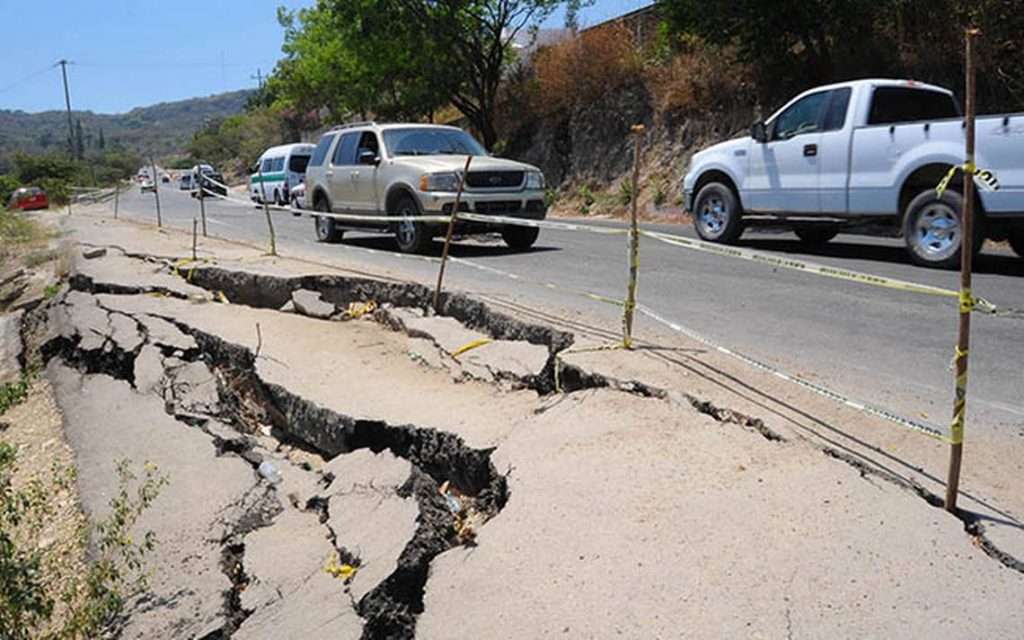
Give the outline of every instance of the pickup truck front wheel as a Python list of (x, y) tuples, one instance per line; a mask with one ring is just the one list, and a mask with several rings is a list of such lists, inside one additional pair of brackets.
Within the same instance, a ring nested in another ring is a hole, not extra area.
[(694, 214), (695, 227), (698, 234), (702, 239), (712, 242), (729, 244), (738, 240), (743, 231), (743, 223), (738, 201), (732, 190), (724, 184), (717, 182), (710, 182), (700, 189), (695, 199)]
[[(963, 202), (961, 194), (948, 189), (939, 198), (933, 188), (922, 192), (911, 201), (904, 216), (902, 230), (907, 251), (914, 262), (922, 266), (948, 269), (957, 267), (960, 263), (963, 230), (961, 218)], [(972, 251), (977, 252), (980, 248), (984, 237), (982, 220), (976, 211), (973, 229)]]

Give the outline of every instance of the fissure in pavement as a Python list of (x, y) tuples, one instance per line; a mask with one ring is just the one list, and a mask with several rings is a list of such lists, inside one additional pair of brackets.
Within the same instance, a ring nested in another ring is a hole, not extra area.
[[(414, 498), (419, 510), (415, 533), (399, 555), (396, 569), (354, 605), (357, 613), (365, 620), (363, 638), (413, 638), (417, 616), (423, 611), (423, 595), (432, 559), (460, 542), (454, 517), (438, 488), (445, 480), (473, 501), (473, 509), (487, 518), (495, 516), (509, 499), (506, 479), (496, 471), (490, 460), (491, 450), (470, 449), (457, 435), (413, 425), (394, 425), (342, 415), (308, 401), (278, 385), (264, 383), (254, 372), (255, 355), (248, 348), (230, 343), (168, 317), (161, 318), (195, 339), (199, 348), (189, 352), (173, 350), (174, 357), (183, 361), (202, 362), (217, 374), (218, 408), (212, 415), (182, 409), (168, 400), (164, 410), (184, 425), (199, 426), (210, 435), (220, 455), (238, 454), (257, 470), (261, 459), (245, 438), (253, 424), (243, 414), (256, 410), (253, 419), (271, 424), (284, 441), (295, 442), (327, 458), (365, 448), (378, 453), (385, 450), (412, 463), (410, 479), (399, 489), (399, 496)], [(252, 612), (243, 609), (239, 595), (252, 578), (244, 569), (245, 535), (261, 527), (271, 526), (281, 506), (271, 487), (258, 483), (269, 492), (244, 512), (253, 514), (230, 524), (230, 532), (222, 542), (222, 570), (233, 585), (225, 595), (226, 625), (204, 637), (227, 639)], [(87, 374), (105, 374), (135, 385), (134, 363), (149, 336), (143, 334), (143, 341), (130, 351), (108, 338), (98, 348), (82, 349), (82, 336), (56, 335), (42, 346), (45, 359), (57, 358)], [(207, 419), (230, 424), (240, 433), (241, 439), (207, 431)], [(77, 279), (72, 283), (76, 290), (115, 292), (109, 287), (96, 287), (88, 279)], [(334, 535), (334, 543), (343, 561), (359, 562)], [(138, 294), (136, 290), (120, 290), (120, 294)], [(316, 511), (319, 507), (316, 503), (305, 506)], [(108, 315), (122, 312), (103, 309)]]

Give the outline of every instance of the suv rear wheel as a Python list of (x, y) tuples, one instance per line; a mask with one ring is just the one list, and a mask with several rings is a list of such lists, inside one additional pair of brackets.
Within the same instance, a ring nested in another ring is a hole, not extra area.
[[(343, 236), (343, 231), (337, 228), (335, 220), (331, 217), (320, 215), (315, 215), (314, 220), (317, 240), (320, 242), (331, 243), (339, 242)], [(314, 209), (319, 212), (329, 212), (329, 207), (327, 201), (323, 198), (319, 198), (316, 203)]]
[[(424, 223), (403, 220), (395, 223), (395, 237), (399, 250), (405, 253), (423, 253), (432, 240)], [(411, 196), (405, 195), (398, 200), (394, 214), (401, 217), (420, 216), (420, 211), (418, 206)]]

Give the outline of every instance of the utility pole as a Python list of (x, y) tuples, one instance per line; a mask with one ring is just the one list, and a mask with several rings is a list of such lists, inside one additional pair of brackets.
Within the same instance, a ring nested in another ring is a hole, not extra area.
[(60, 65), (62, 70), (63, 83), (65, 96), (68, 125), (69, 135), (68, 133), (69, 153), (72, 159), (74, 159), (74, 132), (67, 74), (66, 66), (72, 63), (66, 59), (60, 59), (54, 66)]
[(258, 83), (258, 87), (261, 92), (263, 88), (263, 80), (261, 71), (258, 67), (256, 76), (250, 76), (251, 79), (256, 79)]

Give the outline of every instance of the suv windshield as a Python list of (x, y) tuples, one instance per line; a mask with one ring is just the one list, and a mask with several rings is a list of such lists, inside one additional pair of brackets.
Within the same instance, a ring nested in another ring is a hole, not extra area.
[(391, 156), (428, 155), (461, 155), (484, 156), (488, 153), (473, 137), (464, 131), (434, 127), (423, 127), (421, 128), (405, 128), (385, 130), (383, 134), (385, 146)]

